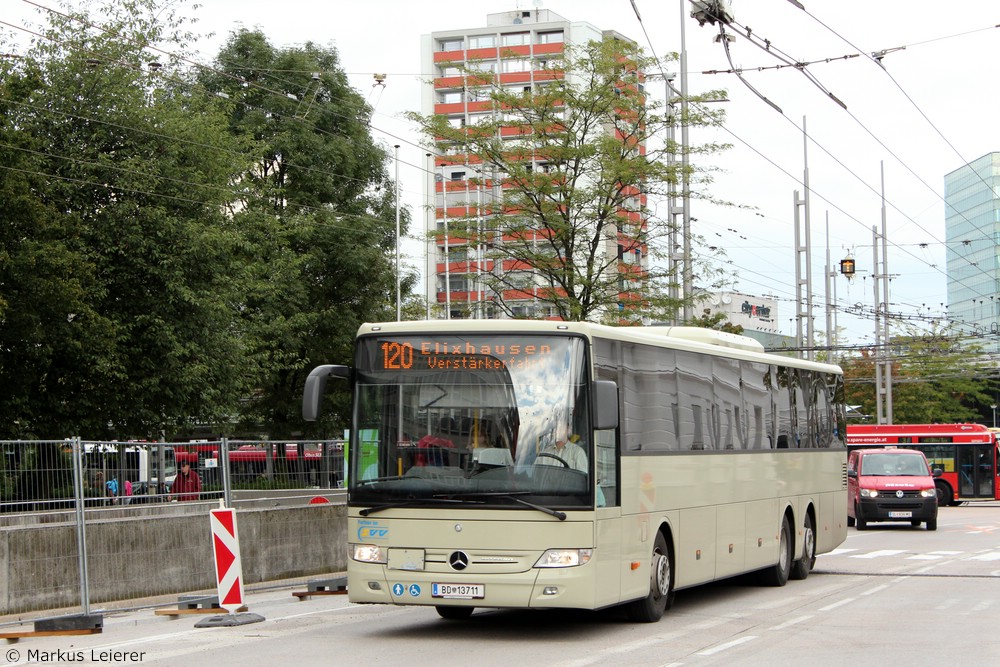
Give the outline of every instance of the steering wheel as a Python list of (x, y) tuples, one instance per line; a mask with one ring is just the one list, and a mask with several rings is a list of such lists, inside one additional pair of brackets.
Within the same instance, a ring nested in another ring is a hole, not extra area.
[(555, 459), (563, 465), (566, 469), (570, 469), (572, 467), (566, 461), (557, 455), (551, 453), (547, 453), (543, 452), (536, 455), (536, 461), (540, 458), (546, 457)]

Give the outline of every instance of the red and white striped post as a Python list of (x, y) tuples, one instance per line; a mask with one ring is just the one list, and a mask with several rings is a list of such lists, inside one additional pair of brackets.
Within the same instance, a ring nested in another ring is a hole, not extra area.
[(219, 605), (232, 615), (244, 606), (244, 593), (238, 534), (235, 511), (232, 507), (210, 510), (210, 517), (213, 540), (213, 547)]

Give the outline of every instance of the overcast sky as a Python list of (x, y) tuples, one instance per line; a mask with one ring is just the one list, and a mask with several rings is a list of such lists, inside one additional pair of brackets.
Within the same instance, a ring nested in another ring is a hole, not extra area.
[[(889, 249), (890, 311), (908, 316), (941, 314), (946, 303), (943, 175), (1000, 147), (998, 113), (1000, 47), (1000, 4), (993, 0), (967, 0), (961, 3), (922, 0), (802, 0), (805, 11), (790, 0), (733, 0), (732, 61), (749, 83), (783, 113), (756, 96), (732, 73), (704, 73), (732, 69), (722, 45), (715, 41), (719, 29), (689, 19), (690, 3), (682, 0), (516, 0), (367, 0), (363, 2), (300, 0), (200, 0), (198, 29), (217, 34), (199, 44), (200, 61), (210, 63), (225, 35), (238, 27), (261, 28), (275, 46), (313, 42), (337, 47), (352, 83), (374, 105), (373, 135), (388, 146), (400, 143), (400, 177), (403, 200), (419, 216), (423, 202), (420, 170), (425, 154), (418, 132), (399, 115), (420, 106), (419, 36), (433, 31), (484, 26), (486, 14), (540, 5), (572, 20), (619, 31), (659, 56), (681, 50), (682, 1), (691, 93), (722, 87), (729, 93), (726, 127), (716, 135), (692, 133), (692, 144), (715, 139), (733, 144), (733, 149), (711, 161), (722, 170), (711, 189), (716, 196), (748, 207), (740, 211), (693, 202), (693, 229), (726, 251), (739, 291), (778, 298), (779, 332), (795, 334), (794, 191), (803, 196), (804, 157), (808, 154), (814, 303), (821, 331), (827, 218), (833, 263), (852, 252), (859, 274), (852, 283), (837, 277), (838, 324), (847, 328), (850, 342), (873, 342), (874, 324), (846, 313), (856, 303), (872, 309), (872, 226), (881, 227), (883, 164)], [(17, 24), (33, 19), (35, 8), (18, 0), (0, 1), (0, 21)], [(409, 242), (403, 262), (422, 268), (421, 243)], [(807, 64), (803, 71), (782, 65), (776, 54)], [(385, 86), (373, 86), (373, 73), (386, 73)], [(662, 96), (662, 89), (653, 82), (649, 93)], [(40, 5), (56, 7), (55, 0), (34, 0)], [(880, 66), (871, 55), (886, 50)], [(803, 119), (811, 141), (804, 146)], [(771, 53), (759, 45), (768, 39)]]

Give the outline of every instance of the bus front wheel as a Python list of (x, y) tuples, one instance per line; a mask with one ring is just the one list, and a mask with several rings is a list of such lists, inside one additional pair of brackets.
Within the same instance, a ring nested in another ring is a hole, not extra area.
[(954, 505), (953, 492), (951, 488), (947, 483), (942, 482), (938, 482), (935, 485), (936, 487), (938, 506)]
[(666, 540), (662, 533), (658, 531), (654, 543), (651, 561), (650, 578), (650, 591), (646, 598), (628, 603), (626, 610), (628, 617), (634, 622), (657, 622), (672, 604), (674, 599), (674, 586), (673, 563), (672, 555), (668, 548)]
[(461, 620), (468, 619), (472, 614), (474, 610), (474, 607), (468, 606), (450, 606), (438, 605), (434, 607), (441, 618), (451, 620)]

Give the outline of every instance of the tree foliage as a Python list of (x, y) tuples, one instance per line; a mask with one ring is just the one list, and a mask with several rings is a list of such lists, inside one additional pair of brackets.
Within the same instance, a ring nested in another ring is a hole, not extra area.
[[(982, 373), (982, 357), (980, 348), (966, 343), (953, 331), (936, 329), (928, 332), (912, 332), (893, 336), (888, 348), (891, 360), (893, 422), (901, 424), (912, 423), (942, 423), (978, 421), (983, 419), (983, 409), (991, 404), (991, 380)], [(862, 406), (857, 409), (865, 415), (877, 416), (876, 393), (876, 365), (885, 363), (873, 350), (862, 350), (860, 356), (841, 361), (846, 381), (845, 399), (848, 404)]]
[[(722, 113), (708, 112), (703, 105), (692, 104), (687, 118), (647, 98), (642, 72), (655, 71), (657, 64), (632, 43), (611, 38), (576, 47), (568, 46), (564, 57), (548, 63), (553, 76), (529, 89), (513, 90), (492, 73), (473, 62), (461, 65), (465, 88), (490, 101), (491, 112), (466, 126), (453, 126), (447, 117), (412, 114), (429, 139), (444, 150), (444, 163), (467, 164), (474, 171), (473, 186), (499, 192), (497, 203), (467, 202), (474, 215), (453, 221), (442, 232), (486, 248), (486, 283), (493, 293), (535, 298), (552, 306), (560, 318), (567, 320), (620, 319), (636, 312), (659, 320), (672, 315), (680, 303), (668, 295), (679, 278), (653, 261), (642, 271), (626, 258), (661, 248), (671, 233), (671, 220), (642, 203), (644, 196), (666, 195), (668, 188), (683, 185), (680, 162), (675, 160), (682, 148), (674, 141), (663, 141), (671, 127), (681, 122), (694, 126), (718, 122)], [(711, 144), (686, 147), (691, 155), (712, 153), (725, 147)], [(642, 295), (635, 304), (620, 303), (623, 291)], [(690, 173), (688, 181), (706, 183), (708, 173)], [(495, 305), (512, 315), (512, 303), (501, 299)], [(522, 56), (501, 53), (501, 58)]]
[[(0, 438), (78, 434), (87, 437), (144, 437), (182, 433), (199, 423), (227, 431), (234, 420), (279, 436), (304, 428), (297, 415), (303, 377), (314, 363), (349, 361), (349, 344), (361, 320), (384, 317), (391, 309), (395, 280), (389, 251), (394, 247), (395, 203), (386, 170), (387, 153), (369, 137), (367, 106), (348, 86), (334, 49), (272, 47), (261, 33), (237, 33), (222, 50), (216, 70), (193, 74), (185, 57), (191, 37), (175, 3), (150, 0), (85, 4), (83, 11), (47, 14), (43, 36), (15, 58), (0, 59), (0, 219), (0, 384)], [(268, 72), (294, 69), (277, 83)]]

